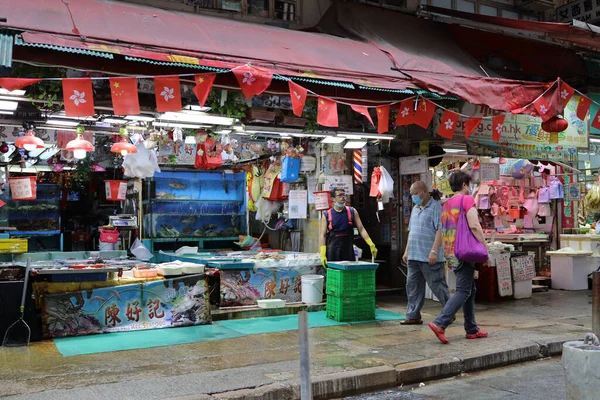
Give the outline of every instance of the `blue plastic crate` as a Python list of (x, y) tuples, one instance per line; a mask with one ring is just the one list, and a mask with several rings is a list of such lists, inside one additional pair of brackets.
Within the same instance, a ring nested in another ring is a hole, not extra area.
[(329, 268), (348, 271), (354, 271), (375, 270), (379, 267), (377, 263), (373, 263), (358, 261), (336, 261), (334, 262), (328, 262), (327, 267)]

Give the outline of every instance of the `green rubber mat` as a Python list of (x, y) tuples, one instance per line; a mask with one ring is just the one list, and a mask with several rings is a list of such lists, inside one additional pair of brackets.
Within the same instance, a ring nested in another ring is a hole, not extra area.
[(54, 342), (59, 352), (65, 357), (79, 355), (157, 347), (227, 339), (239, 337), (244, 335), (220, 325), (214, 324), (210, 325), (203, 325), (173, 328), (169, 328), (99, 334), (73, 337), (55, 338)]

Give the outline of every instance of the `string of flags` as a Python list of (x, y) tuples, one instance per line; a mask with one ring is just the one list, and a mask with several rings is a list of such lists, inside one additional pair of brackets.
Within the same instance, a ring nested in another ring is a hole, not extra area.
[[(109, 79), (112, 102), (115, 115), (135, 115), (140, 113), (137, 85), (137, 78), (150, 78), (154, 79), (156, 106), (157, 112), (176, 112), (182, 110), (180, 78), (193, 76), (195, 84), (193, 91), (202, 107), (204, 106), (214, 83), (217, 73), (205, 73), (144, 77), (46, 78), (0, 78), (0, 86), (9, 91), (20, 89), (44, 80), (61, 80), (65, 112), (67, 116), (82, 117), (95, 115), (92, 83), (94, 79)], [(293, 113), (298, 117), (302, 116), (308, 96), (317, 97), (317, 124), (326, 127), (339, 127), (337, 104), (349, 105), (353, 111), (364, 116), (375, 127), (369, 108), (375, 108), (377, 117), (377, 131), (381, 134), (389, 131), (389, 119), (392, 108), (397, 106), (396, 126), (417, 125), (427, 130), (438, 108), (444, 111), (436, 134), (446, 139), (452, 139), (458, 123), (459, 118), (465, 118), (465, 138), (467, 139), (483, 121), (491, 119), (494, 142), (499, 142), (506, 113), (489, 116), (470, 116), (453, 111), (419, 95), (410, 97), (403, 100), (372, 106), (359, 105), (336, 100), (320, 95), (293, 82), (291, 78), (274, 75), (288, 81)], [(592, 103), (599, 104), (559, 79), (548, 85), (546, 90), (529, 104), (512, 110), (513, 114), (525, 113), (541, 117), (544, 122), (563, 113), (565, 107), (576, 92), (580, 95), (576, 114), (579, 119), (585, 120)], [(244, 96), (249, 99), (266, 91), (274, 76), (271, 71), (247, 64), (227, 71), (234, 74)], [(600, 108), (590, 124), (600, 130)]]

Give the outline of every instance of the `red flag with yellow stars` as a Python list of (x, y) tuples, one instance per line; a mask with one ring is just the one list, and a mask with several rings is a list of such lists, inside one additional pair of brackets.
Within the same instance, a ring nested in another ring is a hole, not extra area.
[(422, 128), (427, 129), (434, 115), (436, 107), (434, 103), (426, 99), (422, 98), (419, 101), (417, 108), (414, 115), (414, 123)]
[(378, 134), (382, 134), (389, 131), (389, 120), (390, 106), (388, 105), (386, 106), (380, 106), (376, 107), (377, 114), (378, 120)]
[(331, 99), (324, 97), (318, 96), (318, 107), (317, 124), (328, 127), (339, 127), (337, 108), (337, 102)]
[(126, 77), (124, 78), (110, 78), (110, 84), (113, 108), (114, 110), (114, 115), (136, 115), (140, 113), (137, 85), (137, 79), (134, 77)]
[(80, 117), (81, 116), (93, 116), (95, 113), (93, 96), (92, 83), (90, 78), (65, 78), (62, 80), (63, 94), (63, 98), (65, 113), (68, 116)]
[(465, 139), (468, 139), (472, 134), (476, 128), (480, 125), (482, 121), (482, 117), (470, 117), (465, 123)]
[(196, 86), (192, 89), (197, 98), (201, 107), (205, 107), (204, 106), (209, 95), (215, 79), (217, 75), (213, 73), (211, 74), (198, 74), (194, 76), (196, 84)]
[(582, 94), (578, 102), (576, 113), (577, 117), (581, 120), (584, 120), (590, 108), (592, 101), (587, 97), (583, 95)]
[(37, 82), (41, 81), (41, 78), (0, 78), (0, 86), (10, 92), (16, 90), (21, 89)]
[(440, 125), (438, 129), (438, 135), (444, 138), (448, 139), (452, 139), (458, 120), (459, 116), (460, 115), (456, 113), (446, 109), (440, 121)]
[(500, 140), (501, 135), (503, 131), (503, 126), (505, 118), (505, 114), (494, 116), (492, 118), (492, 127), (493, 141), (495, 142), (499, 142)]
[(366, 117), (373, 126), (374, 126), (373, 120), (372, 119), (370, 115), (367, 107), (365, 106), (351, 105), (351, 109), (360, 114)]
[(591, 122), (592, 127), (593, 127), (600, 130), (600, 108), (598, 111)]
[(156, 104), (158, 112), (176, 112), (182, 110), (181, 91), (179, 76), (161, 76), (154, 78)]

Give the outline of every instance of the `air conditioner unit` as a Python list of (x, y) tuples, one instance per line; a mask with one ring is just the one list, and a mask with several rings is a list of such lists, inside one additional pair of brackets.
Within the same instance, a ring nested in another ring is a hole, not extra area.
[(515, 7), (536, 12), (544, 12), (548, 10), (553, 9), (556, 7), (555, 1), (551, 0), (515, 0)]

